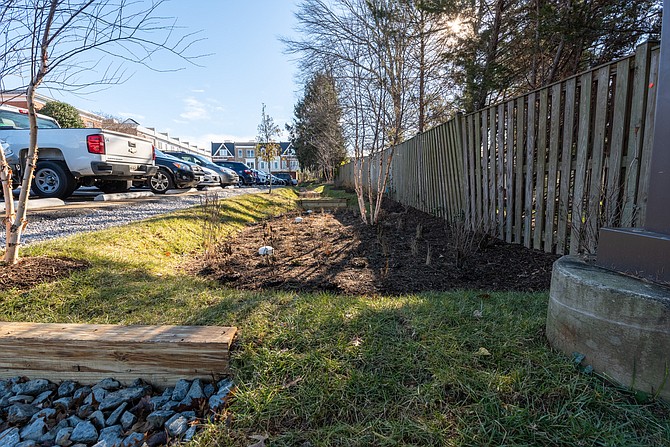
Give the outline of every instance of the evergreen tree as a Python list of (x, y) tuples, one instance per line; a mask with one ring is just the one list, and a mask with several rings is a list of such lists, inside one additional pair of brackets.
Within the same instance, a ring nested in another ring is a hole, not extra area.
[(49, 101), (41, 108), (39, 112), (44, 115), (54, 118), (63, 128), (83, 128), (84, 124), (78, 110), (70, 104), (58, 101)]
[(346, 157), (345, 141), (341, 124), (342, 114), (342, 109), (339, 103), (335, 81), (331, 75), (322, 72), (314, 75), (305, 87), (304, 97), (295, 106), (295, 117), (292, 129), (293, 144), (299, 161), (302, 167), (321, 174), (323, 178), (329, 181), (333, 179), (336, 169)]

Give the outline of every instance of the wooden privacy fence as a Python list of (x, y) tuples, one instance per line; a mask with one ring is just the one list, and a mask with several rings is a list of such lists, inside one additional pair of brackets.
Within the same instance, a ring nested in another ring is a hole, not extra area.
[[(415, 137), (395, 147), (387, 191), (389, 197), (401, 203), (449, 220), (464, 219), (471, 230), (481, 230), (506, 241), (558, 254), (585, 252), (594, 253), (597, 246), (598, 229), (602, 226), (621, 227), (638, 227), (644, 224), (648, 185), (648, 174), (653, 132), (659, 53), (657, 44), (645, 43), (631, 56), (468, 115), (459, 115), (448, 122)], [(353, 162), (340, 169), (338, 181), (346, 187), (354, 187)]]

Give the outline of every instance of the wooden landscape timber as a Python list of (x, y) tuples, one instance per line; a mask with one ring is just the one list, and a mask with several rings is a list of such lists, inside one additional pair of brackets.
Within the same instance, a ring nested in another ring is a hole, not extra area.
[(299, 202), (300, 207), (306, 210), (329, 210), (347, 207), (347, 199), (325, 198), (311, 198), (309, 199), (300, 199)]
[(140, 377), (158, 388), (173, 386), (177, 380), (183, 378), (191, 379), (216, 380), (229, 374), (229, 349), (238, 328), (214, 326), (138, 326), (78, 324), (1, 322), (0, 327), (0, 378), (26, 376), (32, 379), (42, 378), (57, 382), (64, 380), (74, 380), (83, 384), (93, 384), (105, 378), (112, 377), (126, 385)]

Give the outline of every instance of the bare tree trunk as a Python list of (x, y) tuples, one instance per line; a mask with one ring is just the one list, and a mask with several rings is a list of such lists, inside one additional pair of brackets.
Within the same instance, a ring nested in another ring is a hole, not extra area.
[[(2, 184), (2, 188), (5, 205), (5, 215), (4, 219), (6, 230), (6, 240), (9, 240), (11, 227), (12, 223), (15, 218), (14, 202), (12, 192), (12, 172), (11, 168), (7, 162), (4, 151), (0, 146), (0, 180)], [(6, 263), (7, 259), (5, 259)]]
[(30, 142), (25, 164), (16, 214), (9, 231), (9, 235), (7, 239), (7, 249), (5, 255), (5, 262), (12, 264), (17, 264), (19, 257), (19, 248), (22, 234), (27, 224), (26, 216), (27, 212), (29, 193), (31, 188), (32, 180), (38, 157), (37, 132), (37, 127), (36, 112), (34, 103), (35, 91), (36, 85), (29, 85), (27, 96), (28, 114), (30, 125)]

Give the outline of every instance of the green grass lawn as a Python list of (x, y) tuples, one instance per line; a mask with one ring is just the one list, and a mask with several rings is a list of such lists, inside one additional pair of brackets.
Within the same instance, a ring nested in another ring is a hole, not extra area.
[[(188, 210), (134, 224), (36, 245), (23, 250), (23, 255), (67, 256), (91, 261), (92, 267), (57, 282), (26, 291), (12, 291), (1, 297), (0, 320), (13, 321), (148, 324), (235, 325), (240, 331), (232, 357), (232, 369), (238, 388), (227, 422), (212, 424), (192, 445), (213, 446), (247, 446), (255, 442), (248, 435), (268, 435), (267, 446), (387, 446), (404, 445), (429, 446), (503, 445), (514, 446), (670, 446), (670, 408), (661, 402), (637, 403), (631, 394), (611, 386), (598, 377), (580, 372), (567, 358), (549, 349), (544, 332), (548, 294), (457, 292), (375, 297), (272, 292), (254, 293), (226, 289), (213, 282), (190, 276), (181, 267), (190, 257), (203, 250), (203, 211)], [(296, 195), (286, 187), (269, 194), (250, 195), (225, 201), (221, 209), (220, 235), (230, 237), (247, 222), (292, 209)], [(482, 318), (472, 314), (481, 308)]]

